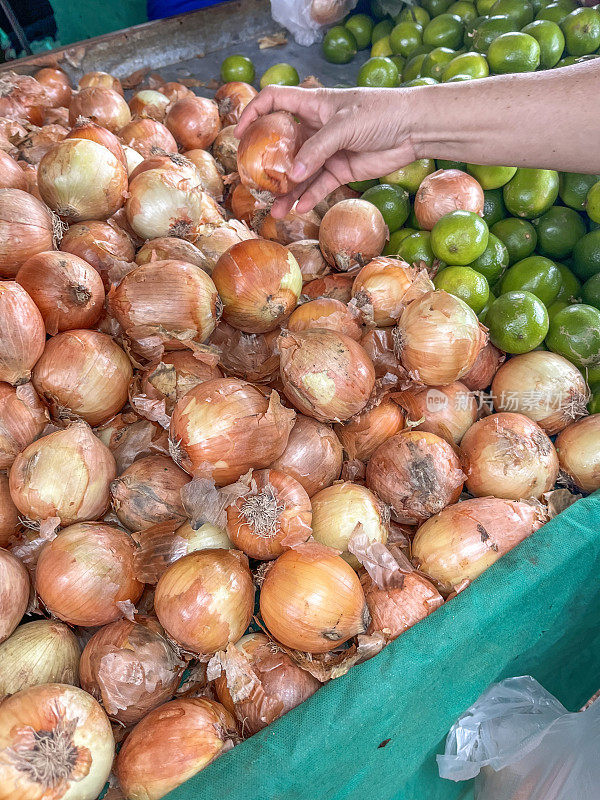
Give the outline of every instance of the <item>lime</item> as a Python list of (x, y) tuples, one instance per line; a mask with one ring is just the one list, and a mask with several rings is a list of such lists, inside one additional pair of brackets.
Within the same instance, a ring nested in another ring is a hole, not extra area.
[(431, 159), (419, 159), (381, 178), (382, 182), (400, 186), (411, 194), (415, 194), (424, 178), (435, 171), (435, 162)]
[(564, 301), (571, 304), (577, 301), (580, 297), (581, 283), (573, 273), (566, 265), (558, 263), (557, 266), (561, 274), (562, 283), (561, 288), (557, 297), (557, 301)]
[(600, 309), (600, 273), (593, 276), (584, 283), (581, 289), (581, 298), (583, 303), (594, 306), (595, 308)]
[(600, 383), (600, 366), (594, 366), (590, 367), (586, 367), (580, 370), (584, 376), (590, 387), (595, 386)]
[(413, 87), (435, 85), (439, 83), (434, 78), (424, 77), (419, 77), (405, 83), (401, 84), (404, 87)]
[(517, 168), (513, 167), (492, 166), (468, 164), (467, 170), (479, 183), (484, 190), (490, 190), (499, 188), (503, 186), (515, 175)]
[(450, 266), (438, 272), (433, 281), (435, 287), (461, 299), (466, 302), (477, 315), (485, 308), (489, 297), (489, 286), (485, 277), (468, 266)]
[(556, 5), (562, 7), (567, 14), (579, 7), (577, 0), (551, 0), (550, 2), (546, 2), (546, 0), (543, 0), (541, 7), (543, 8), (548, 7), (551, 5)]
[(397, 53), (396, 55), (390, 55), (389, 57), (393, 62), (396, 66), (398, 70), (399, 79), (401, 75), (406, 63), (406, 59)]
[(502, 276), (508, 265), (509, 260), (507, 248), (501, 240), (490, 232), (487, 246), (483, 253), (473, 262), (469, 266), (474, 270), (484, 276), (489, 284), (495, 284)]
[(509, 212), (515, 217), (535, 218), (546, 212), (554, 203), (558, 195), (559, 185), (558, 173), (552, 170), (523, 168), (518, 168), (514, 176), (503, 188), (504, 202)]
[(561, 206), (553, 206), (534, 222), (538, 238), (537, 248), (542, 255), (552, 258), (559, 259), (568, 255), (573, 249), (578, 240), (587, 232), (582, 216), (573, 209)]
[(435, 17), (440, 15), (446, 12), (450, 5), (452, 4), (453, 0), (422, 0), (422, 4), (424, 8), (429, 12), (430, 17)]
[(448, 160), (440, 159), (436, 159), (436, 165), (437, 169), (457, 169), (462, 171), (466, 171), (466, 164), (463, 162)]
[(578, 241), (573, 250), (572, 270), (578, 278), (584, 281), (600, 272), (600, 228), (589, 232)]
[(583, 304), (577, 304), (568, 306), (554, 316), (546, 338), (546, 344), (550, 350), (563, 356), (569, 360), (580, 369), (587, 367), (597, 367), (600, 363), (600, 311), (591, 305)]
[(559, 195), (564, 204), (578, 211), (584, 211), (588, 192), (593, 185), (600, 179), (600, 175), (593, 174), (567, 173), (560, 173), (559, 180)]
[(361, 193), (365, 191), (373, 186), (375, 186), (380, 182), (376, 179), (372, 179), (370, 180), (366, 180), (351, 182), (347, 184), (350, 188)]
[(522, 32), (533, 36), (538, 42), (540, 46), (540, 68), (547, 69), (554, 67), (561, 58), (565, 45), (565, 38), (558, 24), (549, 20), (540, 19), (530, 23), (523, 28)]
[(556, 66), (558, 67), (571, 66), (575, 64), (582, 63), (591, 60), (597, 59), (600, 55), (598, 52), (593, 54), (589, 54), (577, 57), (578, 56), (569, 56), (561, 59)]
[(268, 68), (263, 74), (260, 80), (260, 88), (262, 89), (269, 85), (282, 85), (295, 86), (299, 84), (299, 78), (297, 70), (289, 64), (285, 63), (278, 63)]
[(534, 16), (533, 8), (530, 3), (523, 0), (496, 0), (489, 12), (490, 16), (498, 15), (505, 16), (512, 20), (521, 28), (529, 23), (533, 20)]
[(410, 209), (410, 205), (408, 192), (399, 186), (385, 183), (370, 188), (362, 195), (362, 199), (369, 201), (379, 209), (390, 232), (400, 229), (408, 217)]
[(474, 4), (468, 0), (457, 0), (447, 9), (447, 13), (459, 17), (466, 26), (477, 18), (478, 14)]
[(589, 217), (593, 222), (600, 223), (600, 180), (590, 187), (586, 199), (585, 208), (586, 206), (586, 211)]
[(393, 53), (401, 55), (405, 57), (409, 57), (417, 46), (423, 42), (423, 26), (416, 22), (407, 21), (400, 23), (394, 27), (390, 34), (390, 43)]
[(244, 55), (239, 54), (235, 54), (225, 58), (221, 65), (221, 79), (226, 83), (234, 81), (242, 81), (250, 84), (254, 81), (255, 75), (255, 69), (252, 61)]
[(489, 67), (486, 59), (482, 54), (470, 51), (455, 56), (446, 67), (442, 75), (442, 80), (446, 82), (459, 76), (468, 76), (472, 78), (480, 78), (489, 76)]
[(407, 82), (420, 76), (421, 67), (426, 56), (426, 54), (422, 53), (410, 58), (407, 62), (402, 74), (402, 81)]
[(493, 16), (485, 18), (474, 30), (472, 40), (474, 50), (486, 54), (492, 42), (501, 35), (510, 32), (518, 31), (518, 25), (512, 20), (505, 16)]
[(560, 24), (565, 17), (569, 14), (571, 9), (566, 9), (563, 4), (554, 2), (548, 5), (540, 10), (536, 15), (536, 20), (545, 20), (554, 22), (556, 24)]
[(372, 30), (371, 39), (371, 43), (373, 44), (380, 39), (384, 37), (388, 37), (392, 30), (394, 26), (391, 20), (385, 19), (375, 25)]
[(482, 254), (487, 246), (489, 234), (488, 227), (484, 220), (475, 213), (462, 210), (456, 210), (446, 215), (436, 222), (431, 232), (431, 246), (436, 257), (451, 265), (461, 266), (470, 264)]
[(398, 255), (399, 249), (401, 244), (404, 240), (406, 238), (417, 231), (411, 228), (401, 228), (392, 233), (383, 251), (383, 255)]
[(490, 339), (495, 346), (504, 351), (511, 354), (520, 354), (528, 352), (539, 346), (548, 332), (549, 322), (547, 309), (541, 301), (534, 295), (527, 291), (514, 291), (500, 296), (491, 304), (487, 314), (485, 324), (489, 329)]
[(464, 24), (459, 18), (450, 14), (441, 14), (431, 20), (423, 30), (423, 43), (438, 47), (447, 47), (455, 50), (462, 45), (464, 30)]
[(431, 18), (427, 10), (417, 5), (411, 5), (403, 9), (396, 18), (396, 23), (407, 21), (416, 22), (420, 24), (423, 28), (427, 25)]
[(485, 325), (486, 316), (491, 304), (493, 303), (496, 298), (496, 296), (490, 288), (488, 296), (488, 301), (482, 310), (478, 315), (478, 319)]
[(596, 414), (600, 413), (600, 384), (595, 384), (590, 387), (591, 393), (587, 407), (589, 414)]
[(399, 82), (398, 70), (392, 59), (385, 57), (372, 57), (363, 64), (359, 73), (357, 82), (357, 86), (366, 87), (396, 87)]
[(547, 307), (549, 319), (550, 321), (561, 311), (570, 304), (565, 301), (556, 299), (552, 304)]
[(503, 199), (503, 194), (501, 189), (484, 190), (484, 201), (483, 218), (490, 228), (497, 222), (505, 218), (507, 214)]
[(414, 211), (414, 207), (412, 207), (407, 222), (407, 226), (413, 228), (418, 231), (423, 230), (418, 220)]
[(474, 77), (472, 75), (460, 73), (448, 78), (445, 82), (450, 83), (468, 81), (474, 80)]
[(434, 78), (439, 81), (447, 65), (453, 60), (456, 55), (455, 51), (447, 47), (436, 47), (426, 55), (421, 68), (421, 76)]
[(525, 220), (517, 219), (510, 217), (496, 222), (491, 228), (491, 232), (499, 238), (507, 248), (509, 256), (509, 264), (513, 264), (518, 261), (530, 255), (535, 249), (537, 242), (537, 235), (535, 229), (532, 224)]
[(547, 306), (551, 304), (556, 300), (562, 284), (562, 276), (557, 266), (553, 261), (541, 256), (534, 255), (517, 262), (507, 270), (502, 280), (501, 287), (502, 294), (514, 291), (526, 291), (535, 295)]
[(476, 0), (476, 8), (479, 15), (485, 16), (489, 15), (491, 9), (494, 4), (495, 0)]
[(375, 42), (371, 48), (370, 53), (371, 57), (379, 56), (390, 57), (393, 55), (392, 52), (389, 35), (384, 37), (382, 37)]
[(430, 239), (431, 235), (429, 231), (417, 231), (404, 238), (398, 250), (398, 255), (404, 260), (410, 264), (414, 264), (423, 261), (428, 267), (432, 266), (435, 259), (431, 246)]
[(366, 49), (371, 43), (371, 36), (373, 29), (373, 22), (371, 18), (364, 14), (356, 14), (349, 17), (343, 25), (353, 34), (358, 50)]
[(488, 61), (491, 71), (497, 74), (518, 73), (535, 71), (540, 63), (540, 46), (537, 40), (525, 33), (517, 32), (511, 32), (500, 35), (490, 44), (487, 54)]
[(331, 28), (326, 33), (322, 43), (323, 55), (328, 62), (338, 64), (344, 64), (349, 63), (353, 59), (357, 52), (357, 42), (352, 32), (344, 26), (339, 25)]
[(580, 56), (592, 53), (600, 47), (600, 12), (592, 8), (584, 7), (575, 10), (568, 14), (560, 23), (565, 39), (567, 53), (572, 56)]

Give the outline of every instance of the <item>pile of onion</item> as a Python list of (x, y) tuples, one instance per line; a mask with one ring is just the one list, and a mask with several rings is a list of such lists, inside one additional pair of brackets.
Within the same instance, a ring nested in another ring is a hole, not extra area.
[(294, 159), (304, 140), (302, 129), (290, 113), (279, 111), (259, 117), (246, 129), (240, 141), (237, 157), (238, 171), (242, 182), (257, 198), (269, 201), (275, 196), (286, 194), (295, 186), (289, 176)]
[(218, 106), (213, 100), (191, 94), (181, 99), (176, 101), (169, 109), (165, 119), (165, 125), (184, 150), (201, 149), (206, 149), (213, 143), (221, 128)]
[(395, 400), (407, 413), (407, 422), (413, 430), (427, 431), (458, 445), (466, 432), (476, 421), (478, 414), (477, 398), (459, 381), (446, 386), (408, 389), (395, 395)]
[(482, 216), (484, 204), (484, 193), (479, 183), (470, 175), (457, 169), (438, 170), (426, 176), (419, 186), (414, 201), (414, 212), (421, 229), (431, 230), (439, 219), (447, 214), (457, 210), (469, 211)]
[(381, 254), (388, 236), (388, 230), (381, 212), (373, 204), (361, 199), (347, 199), (337, 203), (328, 210), (321, 222), (319, 233), (319, 244), (324, 256), (328, 263), (338, 270), (346, 272), (356, 267), (362, 267)]
[(571, 424), (560, 433), (556, 440), (556, 447), (561, 471), (574, 486), (586, 492), (593, 492), (600, 488), (600, 415), (594, 414)]

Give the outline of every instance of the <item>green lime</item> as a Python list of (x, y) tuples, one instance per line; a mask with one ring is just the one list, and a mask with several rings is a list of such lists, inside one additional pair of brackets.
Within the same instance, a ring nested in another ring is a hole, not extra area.
[(550, 350), (563, 356), (569, 360), (580, 369), (587, 367), (597, 367), (600, 363), (600, 311), (591, 305), (583, 304), (569, 305), (553, 317), (546, 339), (546, 344)]
[(506, 33), (518, 31), (518, 25), (511, 19), (505, 16), (492, 16), (486, 18), (474, 29), (472, 40), (474, 50), (483, 53), (487, 53), (491, 43), (501, 35)]
[(496, 0), (489, 12), (490, 16), (498, 15), (505, 16), (512, 20), (521, 28), (529, 23), (533, 21), (534, 15), (533, 8), (530, 3), (523, 0)]
[(561, 274), (562, 283), (561, 288), (557, 297), (557, 301), (564, 301), (570, 304), (577, 302), (580, 297), (581, 283), (571, 270), (566, 265), (558, 263), (557, 266)]
[(418, 45), (423, 42), (423, 26), (416, 22), (405, 21), (407, 22), (402, 22), (395, 26), (390, 34), (390, 43), (393, 53), (399, 54), (405, 57), (409, 57)]
[(436, 47), (426, 55), (421, 68), (421, 76), (434, 78), (437, 81), (439, 81), (447, 65), (453, 60), (456, 55), (455, 51), (447, 47)]
[(456, 210), (446, 215), (436, 222), (431, 232), (431, 246), (436, 257), (451, 265), (461, 266), (470, 264), (483, 253), (487, 246), (489, 234), (488, 227), (484, 220), (475, 213), (462, 210)]
[(480, 78), (489, 76), (489, 66), (485, 57), (480, 53), (470, 51), (455, 56), (446, 67), (442, 75), (442, 80), (447, 82), (456, 77), (465, 75), (474, 78)]
[(565, 37), (566, 49), (567, 53), (572, 56), (580, 56), (592, 53), (600, 47), (600, 12), (592, 8), (584, 7), (575, 10), (568, 14), (561, 22), (561, 28)]
[(551, 21), (559, 25), (562, 21), (570, 12), (560, 3), (550, 3), (536, 14), (536, 20), (544, 20)]
[(486, 316), (486, 325), (489, 329), (490, 339), (495, 346), (504, 351), (511, 354), (521, 354), (531, 351), (540, 345), (548, 332), (549, 322), (547, 309), (537, 297), (528, 291), (515, 291), (500, 295), (491, 305)]
[(489, 16), (491, 9), (494, 4), (495, 0), (476, 0), (476, 3), (475, 3), (478, 14), (482, 16)]
[(268, 68), (263, 74), (260, 80), (260, 88), (262, 89), (269, 85), (281, 85), (296, 86), (300, 82), (297, 70), (289, 64), (285, 63), (278, 63)]
[(385, 183), (386, 184), (379, 184), (369, 189), (362, 195), (362, 199), (369, 201), (379, 209), (390, 232), (394, 232), (403, 226), (408, 217), (410, 209), (410, 205), (408, 192), (399, 186)]
[(350, 188), (361, 193), (374, 186), (378, 185), (379, 181), (376, 179), (370, 179), (372, 180), (367, 180), (351, 182), (347, 184)]
[(384, 19), (376, 24), (372, 29), (371, 40), (371, 44), (373, 44), (381, 38), (388, 37), (392, 30), (394, 26), (392, 21), (388, 19)]
[(518, 168), (514, 167), (491, 166), (468, 164), (467, 170), (479, 183), (484, 190), (490, 190), (499, 188), (505, 185), (515, 174)]
[(488, 297), (488, 301), (482, 310), (478, 315), (478, 319), (485, 325), (486, 317), (488, 312), (491, 305), (496, 299), (496, 295), (495, 295), (490, 288)]
[(514, 291), (527, 291), (535, 295), (547, 306), (551, 304), (556, 300), (562, 284), (562, 276), (557, 266), (553, 261), (541, 256), (534, 255), (517, 262), (506, 271), (502, 280), (501, 287), (502, 294)]
[(474, 80), (473, 76), (471, 75), (459, 73), (448, 78), (445, 82), (450, 83), (468, 81)]
[(466, 171), (466, 164), (463, 162), (448, 160), (440, 159), (436, 159), (436, 165), (437, 169), (457, 169), (462, 171)]
[(435, 259), (431, 246), (430, 239), (431, 235), (429, 231), (418, 231), (409, 235), (402, 241), (398, 250), (398, 255), (404, 260), (410, 264), (415, 264), (424, 261), (428, 268), (432, 266)]
[(551, 5), (556, 5), (564, 8), (565, 12), (569, 13), (579, 7), (577, 0), (551, 0), (551, 2), (547, 2), (544, 0), (541, 7), (545, 8)]
[(600, 228), (589, 232), (579, 240), (573, 249), (572, 270), (579, 279), (585, 281), (600, 272)]
[(585, 208), (586, 206), (586, 211), (589, 217), (593, 222), (600, 223), (600, 180), (590, 187), (586, 199)]
[(399, 82), (398, 70), (392, 59), (385, 57), (372, 57), (363, 64), (358, 76), (357, 86), (366, 87), (385, 87), (389, 88), (396, 87)]
[(453, 0), (422, 0), (421, 4), (428, 12), (431, 18), (436, 17), (446, 12), (450, 5), (452, 4)]
[(390, 237), (383, 251), (383, 255), (398, 255), (399, 249), (402, 242), (410, 235), (417, 232), (415, 229), (409, 228), (401, 228), (390, 234)]
[(560, 206), (552, 206), (547, 212), (533, 222), (538, 236), (537, 248), (542, 255), (555, 259), (560, 259), (570, 254), (575, 245), (586, 232), (585, 224), (581, 215), (571, 208)]
[(566, 172), (560, 173), (559, 180), (559, 195), (564, 204), (578, 211), (584, 211), (588, 192), (593, 185), (600, 179), (600, 175), (596, 174), (591, 174), (571, 173)]
[(245, 56), (240, 54), (235, 54), (225, 58), (221, 65), (221, 79), (226, 83), (234, 81), (242, 81), (250, 84), (254, 81), (255, 75), (255, 70), (253, 62)]
[(558, 24), (549, 20), (540, 19), (530, 23), (523, 28), (522, 32), (533, 36), (538, 42), (540, 46), (540, 68), (547, 69), (554, 67), (561, 58), (565, 45), (565, 38)]
[(389, 57), (397, 67), (399, 76), (400, 77), (404, 68), (406, 63), (406, 59), (397, 53), (396, 55), (390, 55)]
[(423, 229), (416, 217), (414, 210), (414, 207), (412, 207), (407, 222), (407, 227), (413, 228), (418, 231), (424, 230)]
[(503, 188), (504, 201), (507, 209), (514, 216), (532, 219), (544, 214), (554, 203), (558, 195), (559, 185), (559, 178), (558, 173), (552, 170), (523, 168), (518, 168), (514, 176)]
[(427, 10), (417, 5), (410, 5), (403, 9), (396, 18), (396, 24), (405, 21), (418, 22), (423, 28), (427, 25), (431, 18)]
[(596, 414), (600, 413), (600, 384), (594, 384), (591, 388), (591, 394), (587, 407), (589, 414)]
[(502, 241), (490, 232), (487, 246), (483, 253), (474, 261), (469, 265), (472, 269), (484, 276), (489, 284), (494, 284), (501, 278), (509, 263), (508, 250)]
[(433, 280), (435, 287), (461, 299), (470, 306), (475, 313), (479, 314), (486, 306), (489, 296), (489, 286), (485, 277), (468, 266), (450, 266), (438, 272)]
[(448, 8), (447, 13), (459, 17), (465, 25), (473, 22), (477, 18), (478, 14), (474, 4), (468, 0), (457, 0)]
[(509, 256), (509, 264), (513, 264), (518, 261), (530, 255), (535, 249), (537, 242), (537, 235), (535, 229), (531, 223), (525, 220), (509, 217), (499, 221), (492, 225), (491, 232), (499, 238), (507, 248)]
[(570, 304), (565, 301), (556, 299), (552, 304), (547, 307), (549, 319), (551, 322), (557, 314)]
[(371, 43), (371, 36), (373, 29), (373, 22), (371, 18), (364, 14), (356, 14), (351, 16), (345, 21), (344, 26), (353, 34), (358, 50), (366, 49)]
[(596, 387), (597, 384), (600, 384), (600, 366), (591, 366), (580, 369), (590, 387)]
[(328, 62), (336, 64), (344, 64), (349, 63), (353, 59), (357, 52), (357, 42), (352, 32), (346, 26), (338, 25), (329, 29), (325, 35), (322, 45), (323, 55)]
[(402, 73), (402, 81), (407, 82), (421, 76), (420, 75), (421, 67), (426, 56), (425, 52), (409, 58)]
[(464, 30), (464, 24), (459, 18), (450, 14), (443, 14), (433, 18), (427, 25), (423, 31), (423, 42), (434, 47), (447, 47), (455, 50), (462, 45)]
[(600, 309), (600, 272), (586, 281), (581, 288), (581, 298), (583, 303), (594, 306), (595, 308)]
[(582, 63), (587, 61), (596, 59), (600, 57), (600, 53), (595, 53), (593, 54), (589, 54), (577, 57), (578, 56), (569, 56), (561, 59), (556, 66), (557, 67), (571, 66), (575, 64)]
[(375, 42), (371, 48), (370, 53), (370, 57), (382, 56), (387, 57), (392, 57), (392, 52), (389, 35), (384, 37), (382, 37)]
[(402, 84), (403, 87), (413, 87), (435, 85), (439, 83), (434, 78), (424, 77), (419, 77), (407, 82)]
[(484, 201), (483, 218), (490, 227), (507, 216), (507, 214), (503, 199), (502, 189), (484, 190)]
[(411, 194), (415, 194), (424, 178), (428, 175), (434, 172), (436, 168), (434, 160), (430, 159), (419, 159), (381, 178), (382, 183), (388, 183), (400, 186)]
[(516, 32), (511, 32), (500, 35), (490, 44), (487, 54), (488, 63), (492, 72), (497, 74), (518, 73), (535, 71), (540, 63), (540, 46), (536, 39), (526, 33)]

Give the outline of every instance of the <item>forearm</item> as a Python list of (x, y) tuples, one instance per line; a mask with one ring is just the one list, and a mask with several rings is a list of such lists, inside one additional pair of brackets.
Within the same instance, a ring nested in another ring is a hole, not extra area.
[(409, 136), (418, 158), (438, 158), (484, 164), (545, 168), (584, 173), (600, 173), (600, 59), (563, 69), (445, 84), (403, 91), (399, 105), (408, 116)]

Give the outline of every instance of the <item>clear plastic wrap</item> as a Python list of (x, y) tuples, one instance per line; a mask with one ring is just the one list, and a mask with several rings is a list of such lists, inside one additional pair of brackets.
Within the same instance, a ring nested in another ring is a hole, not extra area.
[(357, 4), (358, 0), (271, 0), (271, 8), (273, 19), (290, 31), (297, 43), (304, 46), (308, 46), (321, 39), (325, 28), (333, 25), (354, 9)]
[(600, 702), (593, 703), (583, 712), (570, 713), (531, 676), (508, 679), (493, 685), (458, 720), (448, 734), (444, 755), (437, 756), (440, 776), (457, 782), (475, 777), (474, 800), (597, 800), (600, 795), (600, 760), (598, 756), (600, 745)]

